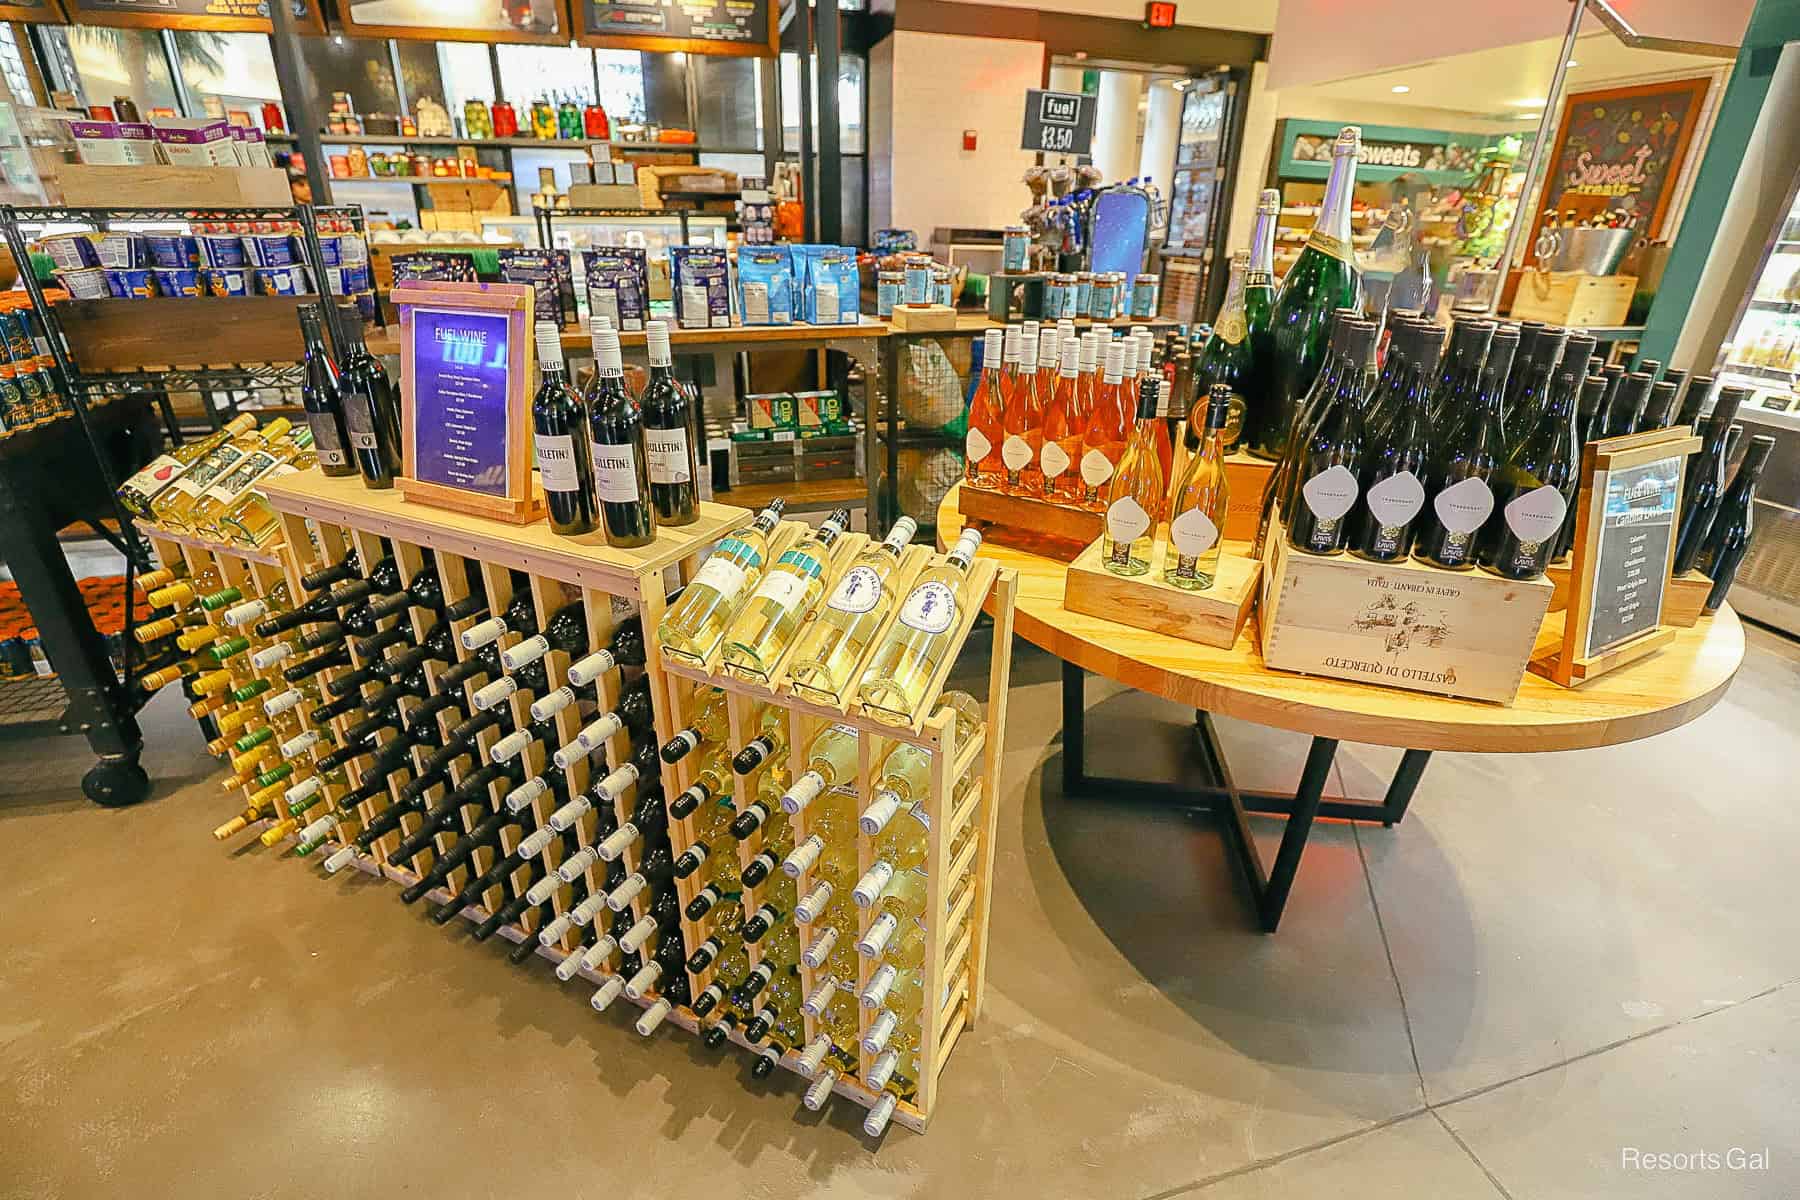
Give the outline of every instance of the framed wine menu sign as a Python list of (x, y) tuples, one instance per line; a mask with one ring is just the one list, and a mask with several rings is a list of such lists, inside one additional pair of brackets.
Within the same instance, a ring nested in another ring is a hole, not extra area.
[(326, 30), (317, 0), (60, 0), (72, 22), (83, 24), (219, 32), (272, 32), (270, 3), (287, 3), (291, 8), (299, 33), (322, 35)]
[(1582, 221), (1613, 211), (1632, 219), (1639, 238), (1658, 238), (1701, 116), (1711, 78), (1696, 78), (1576, 93), (1567, 96), (1541, 199), (1526, 245), (1534, 248), (1548, 211)]
[(338, 10), (347, 31), (358, 36), (408, 39), (567, 45), (570, 37), (564, 0), (400, 0), (339, 0)]

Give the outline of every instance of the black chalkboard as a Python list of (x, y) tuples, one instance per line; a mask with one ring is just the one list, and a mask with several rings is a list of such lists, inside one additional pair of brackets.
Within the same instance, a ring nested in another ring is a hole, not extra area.
[(1031, 89), (1027, 90), (1021, 148), (1030, 151), (1084, 156), (1090, 153), (1095, 117), (1094, 98), (1078, 93), (1064, 93)]
[(1584, 657), (1593, 658), (1659, 626), (1683, 465), (1682, 457), (1674, 456), (1607, 472), (1599, 533), (1595, 545), (1594, 583)]
[(774, 37), (769, 0), (580, 0), (582, 40), (595, 44), (613, 43), (616, 48), (632, 41), (656, 49), (688, 49), (703, 53), (737, 53), (774, 54)]

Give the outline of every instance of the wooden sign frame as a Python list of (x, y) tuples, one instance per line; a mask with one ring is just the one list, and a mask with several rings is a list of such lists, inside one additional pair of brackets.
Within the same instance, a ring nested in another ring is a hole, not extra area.
[[(396, 485), (408, 500), (523, 526), (544, 516), (545, 503), (532, 473), (531, 381), (535, 364), (534, 321), (535, 293), (528, 284), (469, 284), (410, 281), (398, 284), (390, 294), (400, 320), (400, 382), (404, 473)], [(506, 323), (507, 348), (504, 421), (498, 433), (504, 440), (505, 494), (497, 495), (421, 477), (419, 387), (422, 368), (416, 346), (420, 315), (428, 313), (460, 314), (477, 319), (500, 317)]]
[(0, 20), (11, 22), (67, 24), (68, 17), (60, 0), (42, 0), (39, 5), (0, 4)]
[(733, 42), (652, 34), (622, 36), (595, 32), (587, 26), (588, 0), (567, 0), (571, 26), (576, 43), (589, 48), (693, 53), (707, 55), (775, 58), (779, 56), (780, 26), (780, 3), (776, 0), (768, 0), (768, 36), (760, 41)]
[[(1702, 447), (1701, 439), (1680, 426), (1587, 443), (1583, 451), (1580, 497), (1570, 570), (1570, 589), (1559, 648), (1531, 664), (1534, 671), (1567, 688), (1647, 656), (1673, 640), (1675, 631), (1664, 622), (1670, 575), (1680, 515), (1679, 500), (1685, 489), (1686, 458)], [(1608, 480), (1613, 473), (1673, 459), (1677, 464), (1674, 484), (1676, 504), (1672, 513), (1664, 561), (1650, 573), (1663, 584), (1657, 593), (1657, 622), (1620, 643), (1592, 650), (1589, 645), (1596, 607), (1595, 596), (1600, 565), (1596, 560), (1604, 535)]]
[(569, 44), (574, 28), (569, 0), (553, 0), (560, 28), (555, 34), (539, 34), (493, 30), (421, 25), (393, 25), (359, 22), (352, 15), (355, 0), (336, 0), (337, 16), (346, 33), (354, 36), (413, 40), (469, 42), (495, 44), (530, 44), (563, 46)]
[[(68, 23), (114, 27), (167, 29), (181, 31), (238, 32), (273, 33), (273, 21), (252, 17), (208, 16), (188, 14), (166, 14), (86, 8), (81, 0), (47, 0), (65, 10)], [(320, 4), (325, 0), (306, 0), (307, 16), (296, 23), (298, 33), (322, 36), (327, 31)]]

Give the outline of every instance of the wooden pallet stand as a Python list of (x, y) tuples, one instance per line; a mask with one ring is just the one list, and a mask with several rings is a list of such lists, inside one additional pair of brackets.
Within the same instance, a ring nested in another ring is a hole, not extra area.
[(1121, 576), (1105, 569), (1101, 563), (1101, 541), (1095, 540), (1071, 563), (1066, 577), (1064, 605), (1072, 611), (1216, 647), (1229, 648), (1236, 644), (1255, 602), (1262, 563), (1248, 556), (1249, 545), (1237, 542), (1226, 546), (1220, 557), (1215, 582), (1210, 588), (1193, 592), (1164, 582), (1163, 574), (1170, 549), (1165, 529), (1159, 529), (1151, 551), (1149, 572), (1140, 576)]
[(958, 507), (967, 522), (981, 529), (986, 538), (1071, 562), (1083, 548), (1101, 535), (1103, 519), (1100, 512), (973, 486), (965, 481), (958, 490)]
[(1446, 571), (1415, 562), (1373, 563), (1351, 555), (1313, 556), (1289, 548), (1284, 529), (1276, 522), (1269, 531), (1259, 622), (1264, 662), (1271, 668), (1507, 704), (1512, 702), (1532, 653), (1554, 586), (1545, 578), (1521, 583), (1476, 570)]
[(1671, 577), (1665, 588), (1662, 624), (1672, 627), (1691, 628), (1702, 619), (1705, 603), (1713, 587), (1713, 581), (1697, 570), (1691, 570), (1682, 575)]

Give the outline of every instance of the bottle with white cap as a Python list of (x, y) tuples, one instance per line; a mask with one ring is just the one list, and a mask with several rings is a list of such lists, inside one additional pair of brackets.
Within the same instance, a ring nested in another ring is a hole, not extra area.
[(838, 704), (853, 681), (850, 675), (897, 600), (889, 581), (918, 528), (911, 517), (900, 517), (882, 542), (865, 548), (846, 569), (802, 635), (786, 669), (794, 690), (804, 697), (828, 704)]
[(910, 726), (926, 698), (925, 692), (955, 642), (962, 613), (960, 591), (981, 542), (981, 532), (966, 528), (945, 561), (922, 572), (899, 609), (896, 619), (875, 652), (858, 685), (858, 699), (865, 713), (883, 721)]
[(548, 521), (553, 532), (569, 537), (591, 531), (595, 523), (593, 473), (587, 432), (588, 414), (585, 403), (569, 384), (560, 331), (555, 321), (538, 321), (534, 329), (542, 382), (533, 402), (532, 416), (538, 473), (548, 509)]
[(916, 1093), (917, 1064), (915, 1055), (889, 1051), (877, 1058), (864, 1080), (868, 1086), (882, 1092), (863, 1124), (864, 1133), (871, 1137), (881, 1137), (890, 1122), (899, 1101)]

